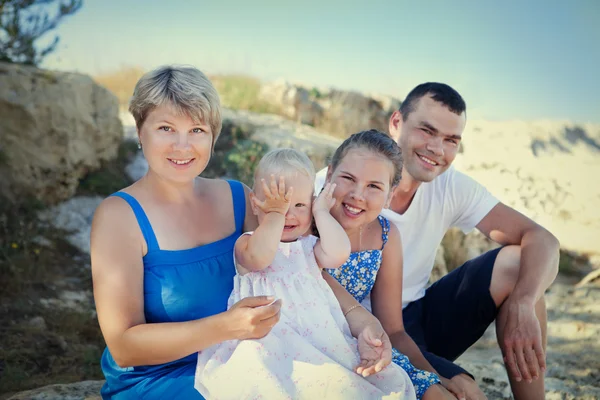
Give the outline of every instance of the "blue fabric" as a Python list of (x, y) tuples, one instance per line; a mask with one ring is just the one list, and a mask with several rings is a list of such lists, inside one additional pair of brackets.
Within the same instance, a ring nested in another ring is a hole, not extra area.
[[(378, 220), (382, 228), (382, 238), (383, 244), (381, 249), (366, 250), (351, 253), (349, 258), (340, 268), (327, 270), (349, 293), (355, 297), (357, 301), (361, 302), (369, 296), (375, 283), (377, 274), (381, 265), (383, 249), (388, 240), (388, 235), (390, 227), (389, 220), (382, 216), (378, 216)], [(421, 399), (426, 391), (429, 387), (440, 382), (438, 376), (430, 372), (420, 370), (413, 366), (407, 356), (392, 348), (392, 361), (406, 371), (413, 384), (417, 395), (417, 399)]]
[[(148, 253), (143, 257), (144, 271), (144, 312), (147, 323), (188, 321), (206, 317), (226, 311), (228, 298), (233, 288), (233, 279), (235, 272), (233, 261), (233, 250), (235, 242), (242, 233), (246, 205), (243, 185), (236, 181), (228, 181), (232, 192), (235, 223), (235, 232), (223, 239), (216, 242), (185, 250), (161, 250), (149, 221), (141, 206), (135, 198), (123, 192), (112, 194), (124, 199), (131, 206), (148, 246)], [(101, 367), (106, 378), (106, 382), (101, 391), (103, 399), (204, 399), (194, 388), (194, 376), (197, 358), (196, 353), (172, 362), (158, 365), (121, 368), (115, 362), (107, 347), (101, 357)]]

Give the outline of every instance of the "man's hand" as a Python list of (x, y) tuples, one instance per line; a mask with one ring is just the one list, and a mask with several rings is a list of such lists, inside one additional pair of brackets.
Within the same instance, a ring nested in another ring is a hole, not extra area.
[(522, 380), (531, 381), (540, 377), (544, 372), (546, 368), (545, 353), (542, 344), (542, 335), (539, 321), (535, 313), (534, 305), (511, 300), (510, 296), (502, 307), (506, 307), (506, 320), (503, 339), (501, 346), (505, 362), (509, 375), (513, 377), (518, 382)]
[(259, 200), (255, 195), (253, 199), (254, 204), (266, 214), (273, 212), (281, 214), (285, 216), (290, 206), (291, 197), (293, 192), (293, 187), (290, 187), (286, 192), (284, 175), (279, 177), (279, 184), (276, 183), (275, 175), (271, 175), (270, 184), (270, 188), (263, 178), (261, 181), (262, 189), (265, 197), (264, 201)]

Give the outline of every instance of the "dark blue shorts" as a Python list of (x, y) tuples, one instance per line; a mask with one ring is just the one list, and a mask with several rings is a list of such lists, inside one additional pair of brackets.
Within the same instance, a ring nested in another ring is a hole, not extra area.
[(425, 357), (440, 375), (448, 379), (462, 373), (471, 374), (453, 362), (480, 338), (497, 316), (497, 308), (490, 294), (490, 286), (493, 268), (497, 255), (501, 248), (497, 248), (468, 261), (436, 282), (427, 289), (424, 297), (409, 304), (403, 311), (403, 318), (406, 331), (417, 344)]

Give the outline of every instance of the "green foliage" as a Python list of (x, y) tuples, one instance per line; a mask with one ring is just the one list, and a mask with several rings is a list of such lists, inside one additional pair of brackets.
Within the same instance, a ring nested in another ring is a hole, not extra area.
[(252, 187), (254, 171), (259, 161), (269, 149), (267, 145), (250, 139), (240, 141), (233, 149), (231, 149), (227, 154), (224, 161), (224, 166), (228, 173), (228, 175)]
[(309, 95), (310, 97), (314, 99), (319, 99), (323, 97), (323, 96), (319, 90), (315, 87), (314, 87), (310, 90)]
[(64, 18), (77, 12), (83, 4), (83, 0), (0, 0), (0, 61), (26, 64), (31, 65), (37, 65), (49, 54), (55, 50), (59, 40), (58, 35), (48, 44), (41, 48), (35, 45), (36, 41), (57, 27)]

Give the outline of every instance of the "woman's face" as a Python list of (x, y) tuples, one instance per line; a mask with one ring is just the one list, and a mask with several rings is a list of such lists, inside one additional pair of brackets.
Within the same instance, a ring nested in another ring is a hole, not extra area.
[(392, 162), (378, 154), (366, 149), (356, 148), (348, 151), (335, 170), (329, 169), (327, 181), (337, 184), (333, 195), (336, 201), (331, 210), (331, 214), (342, 226), (346, 230), (352, 230), (369, 223), (377, 218), (384, 206), (388, 205), (391, 194), (391, 182), (394, 175), (394, 167)]
[(181, 183), (192, 181), (197, 176), (204, 171), (210, 159), (212, 147), (212, 134), (209, 124), (196, 123), (187, 115), (180, 115), (170, 105), (162, 105), (151, 111), (139, 130), (139, 135), (145, 157), (148, 162), (150, 170), (165, 179)]

